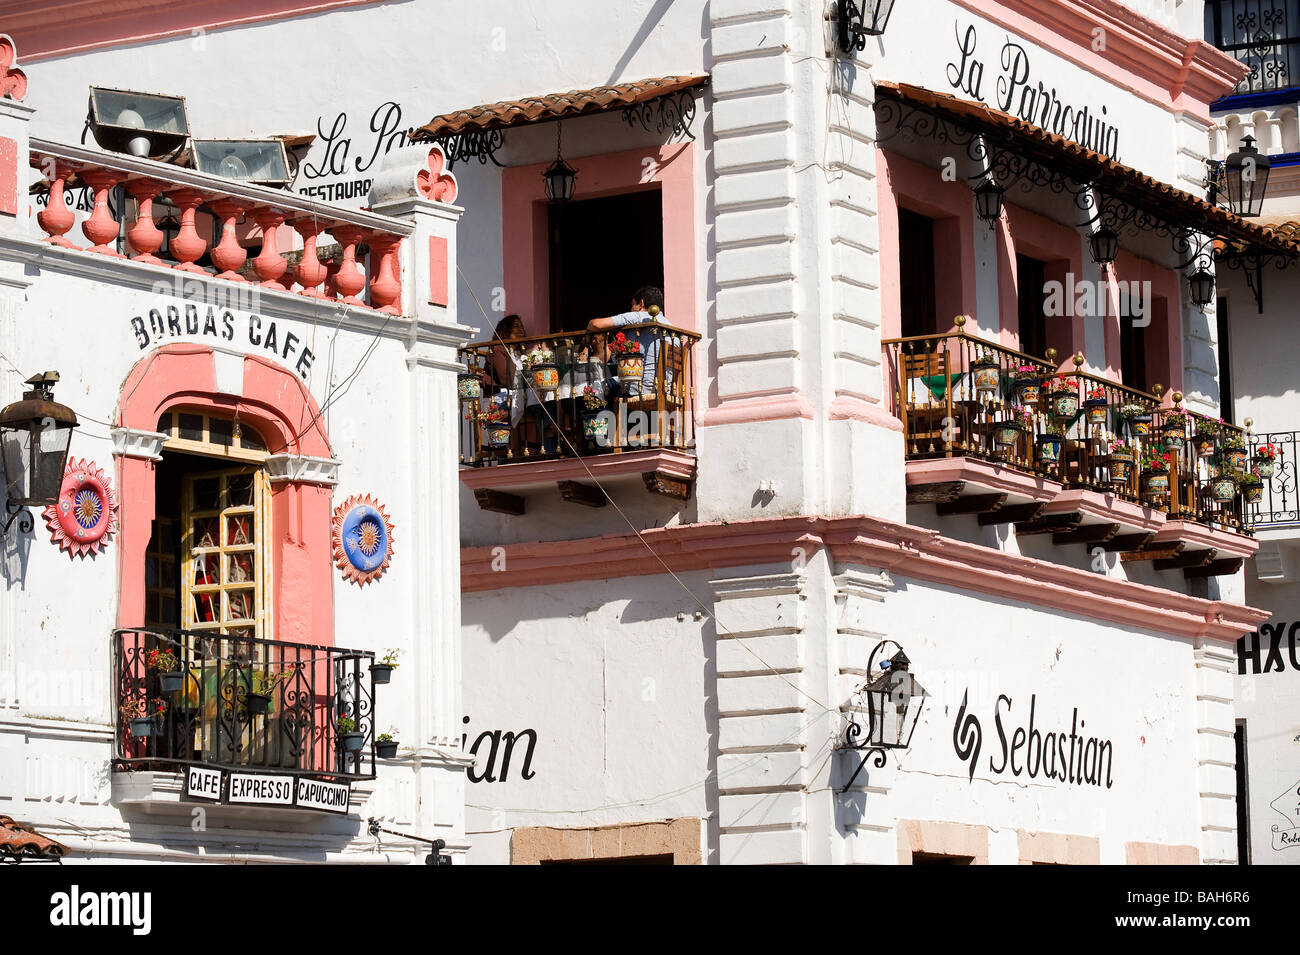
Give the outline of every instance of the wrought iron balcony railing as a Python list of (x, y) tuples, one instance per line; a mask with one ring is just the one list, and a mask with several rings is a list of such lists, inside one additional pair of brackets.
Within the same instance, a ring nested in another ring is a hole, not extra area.
[(1273, 91), (1300, 85), (1300, 0), (1207, 0), (1205, 7), (1206, 39), (1250, 68), (1250, 72), (1239, 84), (1233, 94)]
[(1300, 449), (1300, 431), (1267, 432), (1251, 436), (1252, 457), (1257, 461), (1260, 448), (1271, 448), (1274, 453), (1271, 473), (1264, 481), (1264, 491), (1259, 503), (1251, 507), (1251, 517), (1256, 528), (1279, 527), (1300, 527), (1300, 496), (1297, 483), (1297, 453)]
[(558, 458), (653, 448), (691, 449), (694, 445), (694, 351), (699, 334), (660, 323), (636, 328), (641, 351), (618, 353), (614, 334), (576, 333), (522, 338), (466, 346), (461, 352), (468, 371), (460, 376), (459, 388), (465, 424), (461, 432), (461, 462), (477, 467), (543, 458)]
[[(1245, 477), (1248, 457), (1244, 432), (1232, 425), (1191, 414), (1181, 423), (1160, 395), (1143, 392), (1092, 375), (1060, 372), (1056, 361), (1045, 361), (959, 333), (896, 339), (883, 342), (896, 416), (904, 423), (907, 459), (966, 456), (999, 463), (1025, 472), (1039, 474), (1070, 487), (1103, 491), (1159, 510), (1176, 519), (1221, 525), (1248, 534), (1250, 527), (1239, 483), (1233, 480), (1230, 500), (1216, 500), (1212, 493), (1219, 474)], [(1165, 455), (1166, 480), (1147, 481), (1142, 468), (1143, 454)], [(1130, 454), (1113, 455), (1115, 441), (1127, 445)], [(1212, 441), (1198, 444), (1194, 436), (1216, 432)]]
[(116, 718), (115, 764), (128, 769), (172, 769), (195, 763), (228, 768), (294, 771), (360, 778), (375, 777), (375, 741), (374, 684), (369, 669), (374, 653), (250, 638), (213, 632), (124, 628), (113, 633)]

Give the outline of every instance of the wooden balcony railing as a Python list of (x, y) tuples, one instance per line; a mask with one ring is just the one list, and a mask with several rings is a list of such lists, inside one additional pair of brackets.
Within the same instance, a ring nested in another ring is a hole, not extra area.
[[(1191, 413), (1181, 419), (1158, 385), (1150, 394), (1080, 371), (1061, 373), (1053, 349), (1044, 360), (971, 337), (960, 330), (956, 334), (886, 340), (883, 345), (895, 415), (903, 422), (908, 460), (964, 456), (1000, 463), (1074, 487), (1107, 492), (1161, 510), (1172, 518), (1222, 525), (1248, 533), (1250, 516), (1244, 506), (1241, 482), (1249, 480), (1245, 434), (1238, 427)], [(1166, 478), (1142, 467), (1143, 456), (1165, 456)], [(1084, 360), (1074, 357), (1076, 370)]]
[[(343, 209), (290, 192), (215, 176), (153, 160), (32, 139), (29, 163), (46, 177), (49, 189), (36, 197), (36, 223), (52, 245), (198, 274), (241, 284), (242, 288), (258, 287), (375, 309), (393, 315), (403, 314), (398, 249), (412, 224), (376, 214)], [(69, 236), (77, 218), (64, 199), (71, 184), (84, 185), (94, 194), (93, 211), (80, 227), (90, 246), (79, 246)], [(237, 223), (252, 220), (261, 230), (261, 251), (251, 261), (235, 235)], [(324, 235), (333, 238), (332, 256), (323, 262), (317, 248)], [(169, 214), (158, 214), (164, 204)]]
[(637, 327), (643, 350), (623, 361), (613, 347), (615, 334), (575, 333), (522, 338), (471, 345), (461, 351), (468, 370), (460, 376), (459, 390), (466, 423), (461, 432), (461, 463), (478, 466), (655, 448), (690, 449), (694, 447), (694, 394), (696, 333), (659, 323)]

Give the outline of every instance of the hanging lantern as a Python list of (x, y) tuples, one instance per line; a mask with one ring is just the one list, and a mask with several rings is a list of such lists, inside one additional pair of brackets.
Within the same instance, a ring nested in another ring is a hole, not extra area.
[(1215, 293), (1215, 282), (1213, 274), (1202, 265), (1189, 279), (1190, 292), (1193, 303), (1201, 307), (1206, 307), (1214, 301)]
[(542, 173), (548, 200), (553, 203), (560, 203), (570, 201), (574, 193), (576, 171), (563, 160), (561, 149), (561, 138), (562, 124), (557, 121), (557, 153), (555, 161)]
[(1000, 218), (1002, 213), (1005, 194), (1005, 190), (993, 180), (987, 179), (978, 186), (974, 191), (978, 215), (980, 219), (988, 223), (992, 227)]
[[(918, 683), (910, 671), (910, 660), (900, 647), (890, 659), (880, 662), (880, 674), (861, 687), (854, 696), (852, 708), (855, 714), (865, 710), (868, 718), (865, 736), (856, 716), (851, 717), (841, 748), (864, 752), (862, 760), (842, 791), (849, 789), (869, 758), (875, 756), (874, 765), (878, 768), (884, 767), (886, 750), (905, 749), (909, 746), (928, 692)], [(868, 663), (869, 672), (874, 671), (877, 653), (890, 641), (882, 641), (873, 650)]]
[(53, 400), (52, 390), (60, 375), (51, 370), (26, 381), (31, 388), (23, 394), (23, 399), (0, 410), (0, 452), (3, 456), (7, 485), (6, 511), (9, 516), (0, 533), (6, 532), (19, 513), (25, 514), (20, 529), (30, 532), (35, 523), (24, 508), (49, 506), (57, 500), (62, 486), (72, 431), (79, 424), (73, 410)]
[(1261, 213), (1271, 168), (1271, 164), (1265, 155), (1261, 154), (1254, 145), (1254, 137), (1247, 135), (1242, 141), (1239, 150), (1228, 157), (1223, 166), (1223, 188), (1226, 193), (1229, 208), (1234, 214), (1244, 217), (1258, 217)]
[(841, 0), (839, 5), (838, 28), (838, 42), (841, 49), (848, 54), (865, 49), (866, 36), (876, 36), (884, 33), (896, 0), (863, 0), (860, 4), (854, 0)]
[(1089, 244), (1093, 262), (1104, 269), (1113, 264), (1117, 255), (1119, 235), (1114, 231), (1105, 226), (1089, 235)]

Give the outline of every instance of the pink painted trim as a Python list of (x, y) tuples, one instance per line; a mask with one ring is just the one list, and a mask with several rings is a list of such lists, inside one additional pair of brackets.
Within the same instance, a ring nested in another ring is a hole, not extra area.
[(0, 136), (0, 214), (16, 216), (18, 212), (17, 184), (18, 180), (17, 144), (14, 139)]
[[(1248, 72), (1248, 68), (1200, 39), (1188, 39), (1114, 0), (955, 0), (960, 6), (1015, 33), (1143, 99), (1166, 110), (1184, 112), (1203, 123), (1210, 123), (1209, 103), (1230, 91)], [(1097, 52), (1092, 48), (1095, 28), (1105, 30), (1106, 50)]]
[[(688, 143), (581, 157), (567, 156), (567, 161), (577, 169), (575, 200), (658, 189), (662, 190), (665, 311), (667, 321), (682, 329), (698, 331), (696, 281), (697, 258), (695, 144)], [(506, 310), (520, 314), (530, 335), (542, 335), (550, 332), (550, 314), (546, 201), (542, 173), (552, 160), (543, 163), (502, 169), (502, 224)], [(656, 159), (654, 178), (648, 178), (643, 161), (648, 155)]]
[(678, 480), (693, 480), (696, 473), (696, 457), (685, 452), (667, 449), (657, 449), (627, 453), (596, 455), (577, 460), (573, 459), (521, 462), (484, 468), (462, 468), (459, 473), (460, 482), (469, 488), (518, 489), (550, 485), (560, 481), (586, 481), (658, 471)]
[(275, 20), (319, 14), (350, 7), (375, 4), (383, 0), (185, 0), (184, 4), (169, 0), (10, 0), (5, 7), (5, 29), (22, 37), (24, 63), (116, 46), (141, 45), (165, 38), (190, 34), (197, 29), (213, 30)]
[(675, 572), (788, 561), (792, 546), (826, 547), (835, 561), (888, 569), (897, 575), (1176, 636), (1211, 638), (1231, 643), (1269, 618), (1267, 611), (1221, 601), (1212, 601), (947, 538), (936, 531), (870, 517), (798, 517), (674, 526), (643, 531), (640, 537), (624, 534), (567, 541), (526, 543), (507, 547), (507, 571), (493, 571), (494, 547), (462, 548), (462, 592), (475, 592), (654, 573), (661, 565), (647, 553), (646, 544)]
[(449, 288), (449, 275), (448, 246), (446, 238), (437, 236), (429, 236), (429, 303), (444, 307), (450, 305)]
[(1043, 477), (993, 463), (965, 457), (955, 457), (905, 462), (906, 479), (908, 486), (964, 481), (995, 492), (1004, 493), (1031, 501), (1051, 501), (1063, 492), (1063, 485)]
[(1167, 523), (1165, 515), (1159, 511), (1113, 495), (1085, 489), (1073, 489), (1064, 491), (1044, 507), (1043, 514), (1057, 514), (1078, 511), (1103, 523), (1119, 523), (1125, 527), (1141, 531), (1158, 532), (1164, 529)]
[(853, 396), (840, 395), (833, 400), (828, 409), (828, 419), (833, 421), (842, 420), (856, 420), (902, 434), (904, 429), (901, 421), (879, 405)]
[(1162, 531), (1153, 539), (1152, 546), (1175, 543), (1179, 541), (1185, 542), (1189, 548), (1212, 548), (1218, 551), (1218, 556), (1249, 557), (1259, 549), (1259, 540), (1211, 528), (1201, 524), (1183, 521), (1169, 520)]
[(801, 394), (785, 394), (781, 395), (730, 400), (719, 406), (708, 410), (699, 416), (696, 423), (697, 428), (723, 425), (795, 418), (813, 419), (815, 415), (813, 407)]
[[(1010, 347), (1021, 351), (1018, 322), (1018, 276), (1016, 272), (1016, 254), (1023, 254), (1045, 262), (1045, 279), (1066, 285), (1067, 275), (1072, 274), (1077, 282), (1082, 279), (1082, 236), (1074, 228), (1048, 219), (1025, 208), (1008, 203), (1005, 207), (999, 246), (999, 295), (1000, 325), (1005, 339), (1014, 342)], [(1083, 350), (1085, 341), (1085, 325), (1082, 317), (1062, 318), (1047, 319), (1048, 346), (1056, 348), (1061, 366), (1073, 368), (1069, 360), (1072, 355)], [(1015, 277), (1009, 295), (1003, 295), (1009, 277)], [(1068, 321), (1068, 333), (1060, 327)]]

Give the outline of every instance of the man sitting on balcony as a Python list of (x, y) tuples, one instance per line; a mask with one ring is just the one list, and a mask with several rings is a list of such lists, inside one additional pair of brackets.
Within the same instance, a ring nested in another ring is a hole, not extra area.
[[(644, 286), (635, 292), (632, 298), (631, 310), (611, 317), (592, 319), (586, 329), (591, 334), (606, 332), (613, 329), (625, 329), (626, 338), (641, 343), (644, 359), (643, 375), (639, 384), (634, 382), (624, 386), (626, 396), (637, 397), (644, 393), (652, 393), (655, 387), (656, 368), (662, 335), (645, 327), (665, 322), (663, 311), (664, 296), (662, 290), (653, 286)], [(651, 315), (648, 311), (652, 306), (658, 309), (658, 315)]]

